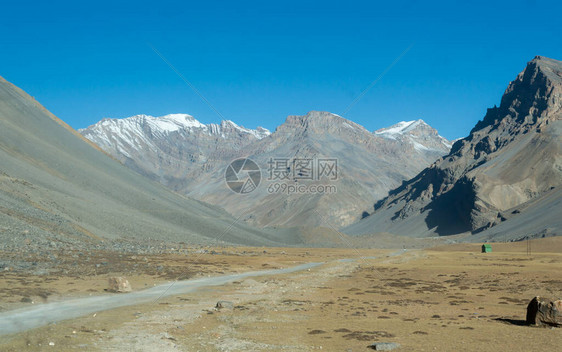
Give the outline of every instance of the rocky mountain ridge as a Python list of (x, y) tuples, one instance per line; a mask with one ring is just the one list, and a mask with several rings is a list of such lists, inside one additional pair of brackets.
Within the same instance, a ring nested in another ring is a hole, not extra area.
[(138, 115), (123, 119), (104, 119), (98, 123), (87, 128), (78, 131), (85, 137), (129, 167), (138, 172), (162, 183), (172, 189), (177, 190), (185, 188), (186, 179), (195, 177), (214, 167), (217, 162), (234, 158), (239, 150), (247, 145), (270, 135), (270, 131), (264, 128), (247, 129), (228, 120), (223, 121), (219, 124), (204, 124), (187, 114), (171, 114), (160, 117), (154, 117), (146, 115)]
[[(387, 134), (372, 133), (361, 126), (338, 115), (327, 112), (313, 111), (305, 115), (292, 115), (272, 133), (264, 129), (249, 130), (239, 127), (231, 122), (223, 122), (219, 125), (203, 125), (188, 115), (180, 115), (189, 127), (155, 131), (155, 123), (159, 118), (152, 120), (150, 128), (132, 127), (123, 120), (104, 120), (81, 131), (83, 135), (131, 168), (162, 183), (179, 192), (222, 207), (235, 215), (260, 226), (317, 226), (325, 222), (319, 214), (322, 209), (336, 226), (348, 224), (359, 219), (364, 210), (370, 209), (369, 204), (372, 198), (379, 199), (405, 179), (411, 177), (439, 157), (449, 152), (450, 144), (432, 128), (419, 119), (412, 128), (395, 132), (393, 139)], [(249, 157), (257, 162), (261, 169), (265, 181), (269, 160), (279, 158), (306, 158), (310, 159), (329, 158), (338, 159), (341, 178), (337, 182), (337, 195), (315, 194), (302, 194), (289, 197), (267, 194), (265, 183), (241, 203), (240, 196), (229, 191), (224, 182), (224, 170), (232, 160), (242, 157)], [(213, 126), (221, 126), (216, 132)]]
[(377, 135), (391, 139), (405, 139), (415, 146), (413, 147), (420, 150), (433, 150), (442, 151), (444, 146), (449, 149), (450, 149), (452, 145), (450, 141), (438, 134), (437, 131), (420, 119), (412, 121), (402, 121), (387, 128), (380, 129), (374, 132)]
[[(540, 203), (541, 197), (548, 197), (552, 205), (552, 194), (562, 185), (562, 137), (562, 62), (542, 57), (535, 57), (509, 85), (502, 98), (500, 106), (489, 109), (483, 119), (477, 123), (468, 136), (454, 143), (449, 154), (436, 162), (400, 187), (390, 192), (389, 196), (376, 204), (374, 214), (347, 229), (350, 233), (370, 233), (383, 231), (414, 236), (441, 235), (482, 232), (518, 216), (527, 203)], [(541, 232), (554, 232), (558, 225), (548, 229), (543, 227), (551, 225), (536, 223)], [(545, 216), (556, 210), (545, 208)]]

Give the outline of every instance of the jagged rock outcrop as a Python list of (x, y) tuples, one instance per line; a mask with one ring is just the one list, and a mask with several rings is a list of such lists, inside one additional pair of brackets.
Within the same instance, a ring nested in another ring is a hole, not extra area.
[(561, 133), (562, 129), (562, 62), (542, 57), (535, 57), (507, 88), (501, 100), (500, 106), (489, 109), (482, 121), (478, 122), (467, 137), (454, 143), (450, 153), (398, 188), (390, 192), (389, 196), (375, 205), (374, 213), (360, 223), (348, 228), (350, 233), (363, 233), (385, 231), (414, 236), (433, 235), (449, 235), (467, 232), (480, 232), (495, 226), (519, 214), (514, 209), (523, 205), (556, 192), (562, 183)]

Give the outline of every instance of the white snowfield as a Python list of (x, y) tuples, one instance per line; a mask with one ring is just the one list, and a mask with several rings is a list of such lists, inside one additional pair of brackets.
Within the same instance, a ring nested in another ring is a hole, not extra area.
[(179, 131), (187, 131), (200, 130), (209, 134), (221, 135), (224, 139), (224, 130), (228, 127), (232, 128), (239, 133), (252, 135), (257, 139), (261, 139), (266, 137), (272, 133), (268, 130), (261, 127), (254, 129), (249, 129), (238, 125), (232, 121), (228, 120), (223, 121), (219, 124), (203, 124), (190, 115), (186, 114), (170, 114), (158, 117), (142, 114), (126, 118), (120, 119), (114, 119), (106, 118), (91, 127), (96, 133), (97, 143), (100, 139), (109, 144), (110, 134), (124, 141), (131, 141), (135, 138), (141, 138), (145, 129), (150, 129), (151, 133), (162, 136)]

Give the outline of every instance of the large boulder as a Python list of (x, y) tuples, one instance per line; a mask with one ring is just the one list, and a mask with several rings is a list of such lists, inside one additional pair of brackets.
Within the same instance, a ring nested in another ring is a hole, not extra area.
[(553, 301), (542, 297), (537, 296), (532, 299), (528, 305), (527, 310), (526, 322), (530, 325), (545, 325), (562, 326), (562, 300)]
[(126, 292), (130, 292), (132, 291), (131, 286), (127, 279), (123, 277), (110, 277), (109, 276), (108, 281), (109, 286), (108, 291), (113, 292), (123, 293)]

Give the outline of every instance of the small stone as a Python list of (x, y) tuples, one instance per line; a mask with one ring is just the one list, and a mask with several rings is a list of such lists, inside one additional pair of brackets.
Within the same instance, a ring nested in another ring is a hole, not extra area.
[(379, 343), (375, 343), (369, 346), (369, 348), (379, 351), (389, 351), (397, 348), (400, 347), (400, 344), (396, 343), (388, 342), (377, 342)]
[(55, 346), (55, 343), (53, 342), (49, 342), (49, 346)]
[(233, 302), (227, 301), (218, 301), (216, 305), (215, 306), (216, 309), (233, 309), (234, 305), (233, 306)]

